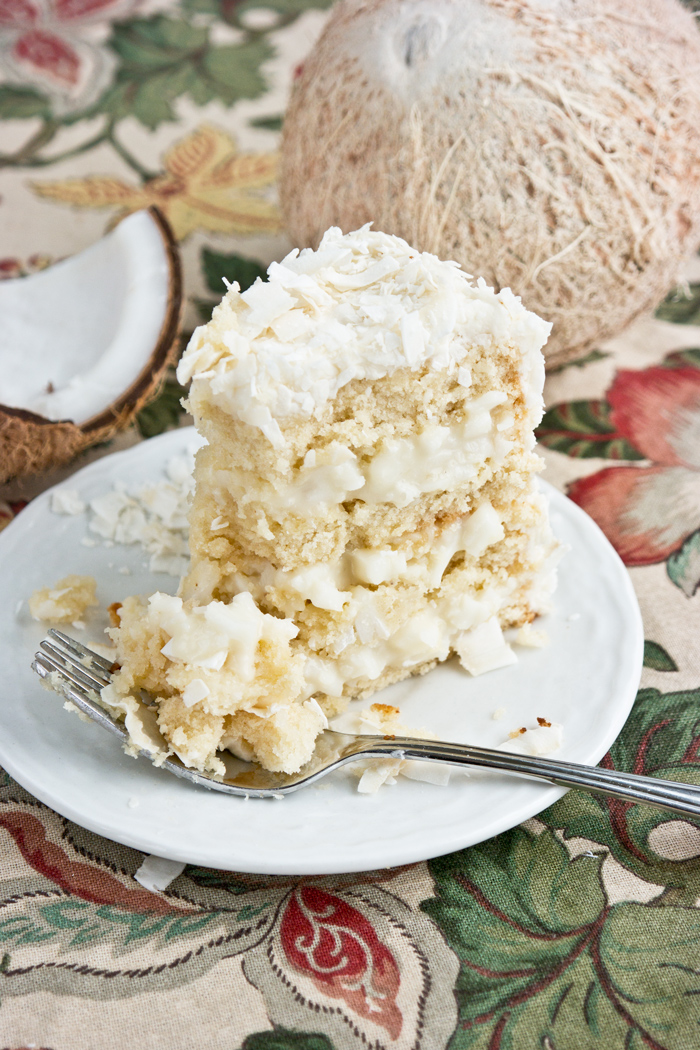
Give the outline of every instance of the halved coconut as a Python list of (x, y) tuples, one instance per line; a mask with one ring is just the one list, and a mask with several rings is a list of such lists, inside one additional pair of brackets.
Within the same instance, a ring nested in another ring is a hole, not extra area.
[(84, 251), (32, 276), (0, 283), (0, 482), (64, 464), (79, 452), (124, 428), (158, 389), (178, 333), (182, 299), (181, 261), (170, 227), (156, 207), (130, 215), (100, 241)]

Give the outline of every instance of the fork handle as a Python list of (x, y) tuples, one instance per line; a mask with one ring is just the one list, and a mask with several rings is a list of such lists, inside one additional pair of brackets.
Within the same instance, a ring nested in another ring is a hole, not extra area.
[(567, 788), (575, 787), (628, 802), (649, 805), (689, 816), (700, 817), (700, 786), (592, 766), (518, 754), (473, 746), (396, 737), (392, 739), (374, 738), (371, 745), (366, 737), (363, 753), (398, 757), (397, 752), (401, 752), (401, 757), (440, 762), (458, 766), (474, 766), (501, 770), (552, 783)]

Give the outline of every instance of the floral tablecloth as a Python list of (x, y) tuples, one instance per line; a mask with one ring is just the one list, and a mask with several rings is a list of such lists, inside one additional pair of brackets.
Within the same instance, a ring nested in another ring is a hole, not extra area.
[[(479, 846), (408, 868), (322, 878), (257, 877), (189, 867), (163, 892), (149, 892), (133, 879), (144, 855), (91, 834), (41, 805), (0, 770), (0, 1046), (82, 1050), (356, 1050), (466, 1050), (638, 1050), (700, 1047), (700, 823), (572, 791), (538, 818)], [(154, 203), (164, 211), (183, 249), (189, 329), (220, 295), (221, 275), (247, 283), (287, 249), (273, 192), (278, 134), (292, 75), (324, 24), (323, 0), (0, 0), (0, 273), (8, 278), (32, 272), (95, 241), (117, 217)], [(602, 526), (629, 568), (643, 611), (646, 639), (643, 681), (632, 716), (603, 764), (700, 783), (700, 260), (693, 261), (686, 288), (621, 336), (547, 378), (547, 412), (539, 433), (549, 480), (562, 488)], [(171, 376), (158, 400), (139, 415), (138, 425), (69, 468), (182, 423), (178, 386)], [(32, 496), (65, 475), (66, 471), (9, 485), (0, 494), (0, 525), (9, 522)]]

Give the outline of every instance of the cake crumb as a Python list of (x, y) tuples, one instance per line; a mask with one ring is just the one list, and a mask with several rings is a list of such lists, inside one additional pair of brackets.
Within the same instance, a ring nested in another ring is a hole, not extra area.
[(523, 647), (538, 648), (544, 647), (549, 641), (549, 637), (546, 631), (542, 629), (535, 629), (531, 623), (526, 623), (519, 628), (514, 640), (516, 644)]
[(391, 705), (380, 703), (374, 703), (370, 705), (369, 711), (377, 720), (381, 724), (388, 724), (395, 721), (400, 713), (399, 708)]
[(66, 699), (63, 705), (63, 709), (77, 715), (81, 721), (88, 723), (92, 721), (92, 720), (85, 712), (81, 710), (72, 702)]
[(561, 746), (563, 738), (563, 729), (560, 723), (548, 723), (546, 719), (538, 719), (538, 725), (530, 729), (519, 729), (508, 735), (509, 739), (499, 746), (498, 750), (514, 753), (535, 756), (546, 755), (558, 750)]
[(502, 720), (505, 716), (506, 710), (504, 707), (499, 707), (493, 712), (492, 717), (493, 720), (498, 721)]
[(75, 624), (86, 613), (87, 608), (98, 604), (96, 597), (96, 582), (94, 577), (71, 574), (60, 580), (52, 587), (42, 588), (33, 592), (29, 599), (29, 610), (35, 620), (46, 622)]

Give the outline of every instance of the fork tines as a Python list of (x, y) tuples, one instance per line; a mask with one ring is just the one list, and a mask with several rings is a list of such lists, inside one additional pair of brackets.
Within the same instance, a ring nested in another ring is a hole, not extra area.
[(102, 688), (110, 682), (113, 664), (90, 649), (56, 629), (51, 629), (48, 633), (49, 637), (40, 643), (41, 652), (36, 653), (34, 666), (37, 673), (44, 677), (56, 672), (78, 690), (99, 694)]

